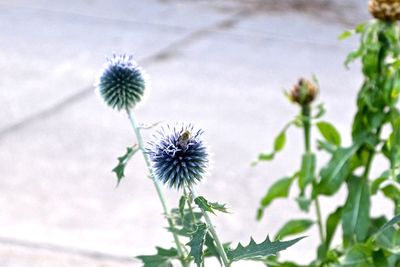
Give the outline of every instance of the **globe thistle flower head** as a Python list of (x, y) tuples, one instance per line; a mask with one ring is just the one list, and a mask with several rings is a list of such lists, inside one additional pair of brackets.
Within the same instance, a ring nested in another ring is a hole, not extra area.
[(371, 14), (376, 18), (380, 20), (387, 21), (393, 21), (400, 20), (400, 0), (370, 0), (368, 4), (368, 8)]
[(209, 156), (206, 146), (201, 138), (203, 131), (194, 129), (193, 125), (189, 124), (181, 124), (179, 125), (162, 127), (155, 134), (152, 141), (148, 143), (146, 150), (152, 164), (154, 174), (156, 179), (172, 188), (178, 189), (195, 184), (203, 178), (207, 173), (209, 165)]
[(119, 110), (123, 109), (128, 110), (134, 108), (142, 99), (148, 86), (147, 77), (143, 70), (137, 65), (132, 56), (124, 55), (115, 55), (114, 53), (113, 57), (107, 59), (107, 62), (100, 76), (96, 85), (98, 92), (106, 104), (112, 108)]
[(311, 104), (314, 101), (318, 94), (318, 89), (316, 85), (310, 81), (304, 78), (300, 78), (299, 81), (288, 94), (291, 101), (298, 104), (302, 106)]

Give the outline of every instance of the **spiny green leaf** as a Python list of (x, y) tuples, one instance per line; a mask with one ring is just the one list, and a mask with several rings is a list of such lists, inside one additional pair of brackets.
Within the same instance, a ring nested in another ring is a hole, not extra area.
[(312, 220), (304, 219), (299, 219), (295, 220), (291, 220), (286, 223), (278, 232), (276, 235), (275, 239), (280, 239), (292, 235), (298, 234), (303, 232), (309, 229), (314, 223)]
[(226, 213), (228, 213), (228, 212), (225, 206), (227, 205), (223, 204), (220, 204), (216, 202), (213, 203), (206, 200), (203, 196), (199, 196), (193, 201), (203, 210), (215, 214), (214, 210), (215, 211), (218, 211)]
[[(277, 198), (284, 198), (288, 196), (291, 184), (292, 184), (293, 178), (291, 177), (285, 177), (275, 182), (269, 189), (266, 194), (261, 201), (261, 205), (260, 209), (262, 210), (268, 206), (269, 206), (272, 201)], [(258, 219), (261, 219), (262, 214), (258, 214)]]
[(198, 267), (200, 267), (202, 263), (204, 258), (203, 255), (203, 249), (207, 232), (207, 227), (205, 223), (200, 223), (196, 225), (197, 227), (195, 231), (192, 235), (191, 238), (190, 242), (186, 244), (190, 247), (190, 251), (189, 255), (194, 257), (194, 261)]
[(118, 165), (111, 171), (116, 173), (118, 181), (117, 180), (117, 184), (118, 186), (120, 182), (125, 176), (124, 172), (125, 170), (126, 165), (130, 159), (139, 149), (139, 148), (136, 144), (135, 146), (127, 148), (127, 152), (123, 155), (124, 156), (118, 157)]
[(300, 189), (303, 192), (307, 185), (311, 183), (314, 179), (315, 172), (316, 160), (315, 154), (308, 152), (306, 152), (302, 157), (302, 161), (301, 168), (298, 181)]
[(210, 233), (207, 233), (206, 236), (205, 241), (205, 245), (207, 248), (204, 253), (204, 256), (207, 257), (216, 257), (219, 262), (221, 263), (221, 260), (219, 255), (218, 250), (214, 242), (214, 240)]
[(370, 226), (370, 219), (369, 215), (370, 205), (370, 196), (368, 184), (366, 180), (359, 177), (354, 176), (350, 180), (348, 184), (348, 196), (342, 214), (342, 218), (343, 236), (346, 243), (355, 241), (360, 242), (364, 241), (367, 236), (368, 230)]
[(231, 249), (227, 251), (227, 255), (230, 261), (247, 260), (257, 260), (264, 259), (269, 256), (274, 255), (280, 251), (284, 250), (289, 247), (296, 243), (300, 240), (304, 238), (304, 237), (297, 238), (289, 241), (277, 241), (271, 242), (268, 236), (265, 241), (259, 244), (258, 244), (251, 238), (250, 242), (247, 246), (243, 246), (240, 242), (235, 249), (231, 250)]
[(341, 144), (341, 137), (339, 133), (336, 129), (331, 123), (323, 121), (321, 121), (316, 124), (321, 134), (325, 139), (327, 141), (337, 146), (340, 146)]
[(136, 258), (140, 259), (143, 263), (143, 267), (172, 267), (171, 261), (172, 259), (176, 259), (178, 255), (177, 251), (175, 248), (165, 249), (160, 247), (156, 247), (157, 251), (157, 255), (145, 255), (137, 256)]

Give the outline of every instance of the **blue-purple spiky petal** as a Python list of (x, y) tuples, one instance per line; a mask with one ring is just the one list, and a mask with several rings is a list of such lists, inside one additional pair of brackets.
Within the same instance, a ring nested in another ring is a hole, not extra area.
[(132, 56), (124, 55), (113, 55), (113, 57), (108, 59), (108, 61), (98, 80), (96, 86), (100, 95), (108, 106), (118, 110), (126, 109), (125, 110), (135, 108), (136, 104), (140, 102), (144, 95), (147, 83), (143, 70), (137, 65)]
[(149, 142), (146, 149), (151, 161), (154, 175), (156, 179), (167, 185), (178, 189), (186, 186), (190, 186), (200, 181), (207, 172), (209, 163), (207, 148), (201, 138), (203, 130), (194, 130), (193, 126), (189, 124), (187, 125), (178, 125), (174, 127), (169, 126), (163, 127), (154, 135), (153, 141)]

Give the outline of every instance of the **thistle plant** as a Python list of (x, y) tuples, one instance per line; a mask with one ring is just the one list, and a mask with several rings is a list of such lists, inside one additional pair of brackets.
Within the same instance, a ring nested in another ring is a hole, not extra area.
[[(259, 161), (271, 160), (285, 147), (287, 130), (292, 124), (303, 130), (304, 149), (300, 168), (290, 176), (279, 180), (270, 187), (261, 201), (257, 216), (260, 221), (266, 209), (276, 198), (288, 198), (293, 184), (297, 182), (298, 194), (295, 199), (300, 209), (306, 213), (310, 213), (312, 204), (314, 214), (311, 218), (290, 220), (278, 231), (277, 236), (284, 237), (303, 233), (315, 225), (319, 229), (320, 243), (316, 252), (316, 257), (308, 266), (352, 266), (356, 267), (373, 266), (396, 267), (400, 265), (400, 111), (397, 106), (400, 90), (400, 29), (397, 21), (399, 13), (399, 1), (381, 0), (371, 0), (369, 6), (371, 14), (378, 19), (357, 26), (355, 30), (344, 32), (339, 38), (344, 39), (356, 34), (360, 36), (360, 47), (355, 51), (350, 53), (345, 63), (346, 65), (357, 59), (361, 59), (364, 81), (357, 97), (357, 110), (351, 128), (352, 141), (350, 145), (342, 145), (340, 134), (332, 124), (321, 119), (325, 111), (322, 104), (318, 105), (313, 104), (318, 86), (316, 80), (309, 82), (303, 79), (288, 93), (289, 98), (300, 107), (300, 113), (293, 121), (289, 122), (275, 140), (273, 153), (260, 153)], [(326, 211), (320, 204), (320, 197), (334, 198), (342, 187), (347, 187), (347, 199), (325, 218), (321, 214), (321, 210)], [(381, 212), (388, 212), (389, 202), (394, 208), (392, 214), (388, 219), (384, 213), (377, 217), (371, 216), (371, 206), (377, 194), (383, 195), (389, 201), (382, 207)], [(293, 262), (282, 262), (276, 257), (271, 257), (264, 262), (269, 266), (303, 266)], [(327, 153), (331, 159), (322, 165), (321, 169), (317, 171), (317, 156), (321, 153)], [(339, 227), (343, 230), (340, 242), (334, 245), (333, 240)], [(374, 159), (380, 154), (387, 162), (387, 167), (381, 164), (374, 164)], [(311, 128), (316, 128), (320, 135), (316, 141), (312, 143)], [(372, 168), (383, 171), (380, 176), (374, 177), (371, 173)], [(313, 144), (317, 144), (318, 151), (313, 150)]]
[[(118, 164), (113, 170), (117, 177), (117, 186), (125, 176), (125, 169), (129, 161), (139, 150), (143, 154), (148, 173), (153, 182), (165, 216), (168, 224), (167, 230), (172, 234), (175, 246), (171, 248), (156, 247), (157, 253), (153, 255), (147, 255), (137, 256), (142, 262), (145, 267), (170, 266), (175, 262), (180, 262), (181, 266), (188, 267), (193, 261), (197, 267), (205, 266), (205, 258), (215, 257), (221, 266), (228, 267), (235, 261), (244, 260), (264, 261), (269, 256), (274, 255), (299, 241), (302, 237), (287, 241), (276, 240), (272, 242), (268, 237), (262, 242), (258, 244), (251, 238), (247, 247), (240, 244), (233, 250), (230, 246), (230, 242), (224, 243), (220, 240), (210, 215), (214, 215), (218, 212), (227, 213), (226, 205), (208, 201), (205, 197), (198, 194), (195, 187), (209, 172), (210, 161), (208, 148), (202, 138), (203, 130), (197, 129), (192, 124), (183, 124), (165, 125), (156, 130), (151, 140), (145, 142), (141, 133), (142, 126), (136, 119), (133, 110), (142, 99), (148, 88), (148, 81), (144, 72), (133, 60), (132, 56), (116, 55), (109, 59), (96, 85), (99, 94), (105, 103), (112, 108), (126, 112), (137, 139), (137, 144), (128, 148), (126, 153), (118, 159)], [(177, 190), (182, 193), (177, 208), (169, 210), (164, 195), (162, 186), (164, 183), (169, 190)], [(187, 241), (182, 243), (183, 238)]]

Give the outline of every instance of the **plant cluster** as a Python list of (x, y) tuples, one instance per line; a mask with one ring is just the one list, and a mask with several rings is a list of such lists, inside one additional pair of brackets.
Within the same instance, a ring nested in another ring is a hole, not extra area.
[[(318, 86), (316, 80), (312, 82), (302, 79), (288, 94), (289, 98), (299, 106), (301, 112), (293, 121), (289, 122), (275, 139), (273, 153), (260, 153), (258, 161), (269, 161), (285, 147), (287, 129), (293, 125), (303, 130), (304, 150), (299, 170), (273, 184), (262, 199), (257, 214), (259, 221), (263, 216), (266, 208), (277, 198), (289, 198), (291, 187), (295, 184), (299, 193), (295, 200), (302, 211), (309, 213), (310, 207), (314, 206), (315, 218), (294, 219), (284, 224), (277, 234), (281, 238), (302, 233), (315, 225), (318, 227), (320, 239), (316, 259), (306, 266), (400, 267), (400, 229), (398, 224), (400, 220), (400, 111), (397, 106), (400, 92), (400, 29), (397, 22), (400, 12), (400, 1), (384, 0), (371, 0), (369, 6), (370, 11), (377, 19), (357, 26), (354, 30), (344, 32), (339, 38), (344, 39), (356, 34), (361, 38), (358, 50), (350, 53), (345, 62), (346, 66), (357, 59), (361, 61), (364, 80), (357, 96), (357, 110), (352, 123), (351, 144), (343, 146), (340, 134), (332, 124), (321, 119), (325, 111), (322, 105), (313, 106)], [(320, 197), (334, 198), (342, 187), (347, 187), (347, 199), (324, 219), (321, 213)], [(387, 211), (389, 206), (393, 206), (393, 216), (388, 218), (383, 214), (377, 217), (371, 216), (371, 206), (377, 194), (381, 194), (389, 200), (382, 209)], [(269, 266), (281, 266), (290, 267), (303, 266), (293, 262), (281, 262), (278, 257), (271, 257), (264, 262)], [(330, 160), (317, 169), (317, 156), (321, 153), (328, 153)], [(342, 234), (339, 244), (333, 244), (332, 240), (341, 226)], [(386, 166), (374, 164), (374, 160), (379, 155), (387, 161)], [(383, 173), (377, 177), (373, 177), (371, 170), (374, 166)], [(311, 134), (313, 127), (320, 133), (314, 143)], [(313, 144), (317, 145), (318, 152), (314, 149)]]
[[(137, 144), (128, 148), (125, 154), (118, 158), (118, 164), (113, 170), (117, 177), (117, 185), (125, 176), (125, 169), (129, 161), (137, 152), (141, 152), (147, 167), (148, 174), (153, 182), (168, 225), (167, 230), (171, 233), (176, 247), (168, 248), (156, 247), (157, 254), (137, 256), (142, 262), (145, 267), (166, 267), (177, 261), (184, 267), (189, 266), (193, 261), (198, 267), (205, 266), (205, 258), (215, 257), (221, 266), (228, 267), (234, 262), (241, 260), (250, 260), (265, 261), (269, 255), (274, 255), (299, 241), (302, 237), (287, 241), (271, 241), (268, 236), (264, 241), (258, 244), (251, 238), (249, 244), (245, 246), (239, 243), (235, 249), (231, 247), (230, 242), (224, 243), (220, 240), (211, 219), (217, 212), (227, 213), (226, 206), (215, 202), (211, 202), (197, 193), (195, 186), (209, 171), (209, 150), (203, 139), (203, 130), (195, 128), (192, 124), (175, 123), (159, 127), (155, 132), (152, 139), (145, 142), (142, 135), (143, 126), (137, 120), (133, 110), (142, 99), (148, 89), (148, 79), (144, 72), (130, 56), (122, 55), (114, 55), (107, 63), (100, 76), (96, 85), (98, 93), (106, 104), (114, 109), (125, 111), (130, 121), (137, 139)], [(166, 188), (179, 190), (182, 194), (179, 200), (179, 207), (170, 210), (165, 199), (162, 184), (166, 184)]]

